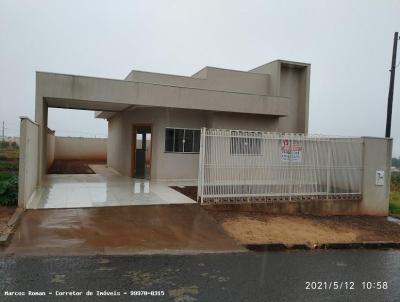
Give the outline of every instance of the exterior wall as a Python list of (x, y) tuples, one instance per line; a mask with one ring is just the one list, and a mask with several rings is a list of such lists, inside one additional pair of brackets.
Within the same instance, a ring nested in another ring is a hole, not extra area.
[(134, 124), (148, 124), (152, 126), (151, 167), (151, 180), (183, 179), (190, 180), (197, 179), (198, 163), (199, 154), (186, 154), (165, 152), (165, 127), (192, 128), (199, 128), (207, 126), (208, 117), (205, 111), (184, 110), (180, 109), (150, 108), (138, 108), (133, 111), (127, 111), (117, 114), (109, 120), (109, 131), (108, 158), (107, 162), (109, 166), (113, 168), (123, 175), (131, 176), (131, 169), (132, 165), (131, 158), (132, 153), (133, 127)]
[(270, 132), (274, 132), (278, 131), (279, 127), (279, 118), (272, 116), (253, 115), (243, 114), (237, 114), (222, 112), (209, 112), (209, 128), (224, 129), (233, 129), (252, 130), (256, 130)]
[(308, 133), (309, 101), (310, 71), (310, 65), (308, 64), (283, 61), (278, 60), (267, 64), (263, 65), (251, 70), (251, 72), (257, 72), (270, 74), (270, 95), (285, 97), (291, 100), (290, 102), (287, 116), (281, 117), (279, 119), (279, 132), (296, 133)]
[(47, 155), (47, 169), (53, 164), (55, 155), (55, 132), (49, 129), (47, 131), (47, 147), (46, 151)]
[[(86, 160), (107, 161), (107, 138), (98, 138), (76, 137), (60, 137), (56, 136), (55, 138), (54, 159), (67, 160)], [(48, 138), (48, 146), (51, 144)]]
[(132, 111), (127, 111), (117, 114), (109, 120), (109, 128), (108, 132), (109, 138), (107, 164), (123, 175), (131, 176), (131, 168), (132, 138), (133, 140), (132, 128), (134, 124), (148, 124), (152, 125), (152, 133), (151, 178), (154, 180), (193, 180), (198, 178), (198, 164), (199, 154), (165, 152), (165, 128), (169, 127), (184, 128), (195, 128), (223, 126), (227, 128), (275, 131), (277, 126), (277, 119), (270, 117), (238, 114), (236, 115), (193, 110), (155, 108), (138, 108)]
[(299, 94), (300, 88), (300, 84), (301, 70), (283, 66), (281, 67), (280, 90), (280, 95), (288, 96), (291, 100), (291, 103), (289, 107), (289, 112), (288, 116), (279, 119), (279, 128), (280, 132), (304, 132), (304, 127), (299, 126), (299, 118), (301, 107)]
[[(384, 216), (388, 215), (389, 205), (390, 179), (390, 169), (392, 154), (392, 139), (364, 137), (364, 148), (363, 169), (364, 167), (363, 176), (363, 199), (360, 210), (361, 214), (368, 215), (373, 215)], [(384, 171), (384, 185), (380, 186), (376, 184), (376, 171)]]
[(38, 162), (39, 154), (38, 142), (39, 132), (39, 126), (27, 118), (22, 117), (20, 127), (20, 148), (19, 171), (18, 206), (24, 208), (34, 192), (38, 184), (39, 178)]

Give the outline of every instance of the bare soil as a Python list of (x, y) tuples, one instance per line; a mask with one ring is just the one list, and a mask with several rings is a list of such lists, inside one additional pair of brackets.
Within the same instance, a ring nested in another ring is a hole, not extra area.
[(0, 206), (0, 236), (5, 234), (11, 231), (10, 227), (7, 226), (7, 224), (9, 220), (13, 214), (15, 210), (15, 207), (12, 207)]
[(192, 199), (196, 201), (197, 199), (197, 186), (171, 186), (171, 188)]
[(52, 165), (48, 170), (47, 174), (95, 174), (95, 173), (89, 166), (89, 164), (104, 164), (104, 162), (100, 161), (93, 161), (73, 160), (55, 160)]
[(269, 215), (261, 213), (243, 213), (220, 211), (212, 211), (207, 211), (221, 224), (225, 231), (242, 244), (267, 244), (272, 243), (295, 244), (302, 244), (347, 243), (379, 241), (390, 242), (400, 242), (400, 225), (381, 217), (339, 216), (315, 216), (303, 215), (299, 216), (277, 215)]

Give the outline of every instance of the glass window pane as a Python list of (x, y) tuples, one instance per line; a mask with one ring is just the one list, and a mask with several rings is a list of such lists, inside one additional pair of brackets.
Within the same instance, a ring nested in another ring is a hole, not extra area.
[(174, 129), (170, 128), (166, 128), (165, 137), (165, 151), (169, 152), (173, 152), (174, 150), (173, 145), (174, 147)]
[(195, 131), (191, 130), (185, 130), (185, 135), (184, 148), (184, 152), (193, 152), (193, 132)]
[(141, 148), (142, 150), (142, 140), (143, 134), (139, 133), (137, 133), (136, 136), (136, 149), (140, 150)]
[(193, 152), (199, 152), (200, 150), (200, 135), (201, 131), (199, 130), (194, 130), (194, 143)]
[(183, 152), (183, 147), (184, 133), (184, 129), (175, 129), (175, 139), (174, 152)]
[(231, 144), (230, 148), (231, 154), (244, 155), (260, 155), (261, 153), (261, 139), (259, 138), (247, 137), (231, 137)]

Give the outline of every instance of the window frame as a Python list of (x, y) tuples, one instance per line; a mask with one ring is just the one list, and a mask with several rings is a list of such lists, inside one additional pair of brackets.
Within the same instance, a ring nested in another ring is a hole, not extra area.
[[(172, 127), (165, 127), (164, 134), (164, 153), (168, 153), (187, 154), (199, 154), (200, 152), (200, 142), (199, 145), (199, 151), (194, 151), (186, 152), (185, 149), (185, 145), (183, 142), (183, 151), (175, 151), (175, 131), (176, 129), (181, 130), (183, 130), (183, 138), (185, 141), (186, 130), (192, 130), (193, 132), (192, 145), (192, 149), (194, 149), (195, 143), (195, 134), (197, 130), (200, 134), (201, 132), (201, 128), (190, 128)], [(174, 131), (172, 141), (173, 139), (172, 150), (174, 151), (167, 151), (166, 148), (166, 133), (167, 129), (173, 129)], [(201, 139), (201, 135), (199, 135), (199, 139)]]

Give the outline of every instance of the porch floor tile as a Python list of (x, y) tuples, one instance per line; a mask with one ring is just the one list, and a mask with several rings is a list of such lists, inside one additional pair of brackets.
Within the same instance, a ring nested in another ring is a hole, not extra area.
[(182, 185), (182, 183), (176, 182), (155, 182), (142, 179), (134, 179), (120, 175), (104, 165), (89, 165), (97, 174), (77, 174), (47, 175), (42, 187), (37, 189), (27, 207), (29, 209), (52, 208), (77, 208), (94, 207), (117, 206), (140, 205), (165, 204), (187, 204), (196, 203), (193, 200), (174, 190), (169, 187), (171, 185)]

